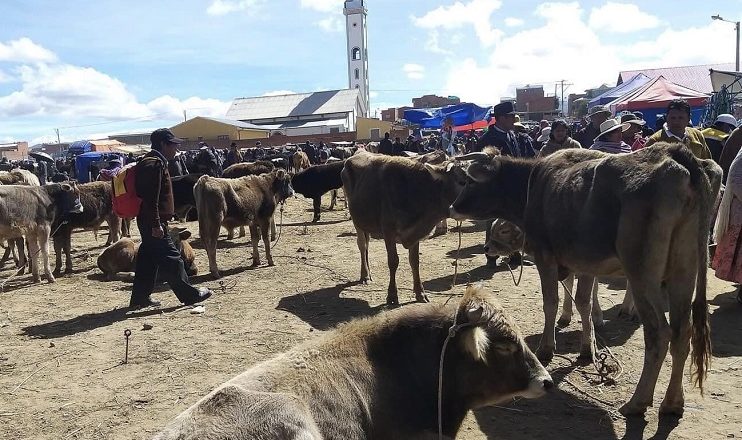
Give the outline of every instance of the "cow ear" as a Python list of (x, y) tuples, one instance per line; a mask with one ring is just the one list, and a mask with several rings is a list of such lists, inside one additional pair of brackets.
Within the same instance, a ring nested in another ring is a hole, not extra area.
[(190, 238), (192, 234), (191, 233), (188, 229), (184, 229), (180, 231), (179, 231), (178, 235), (181, 240), (186, 240)]
[(481, 325), (464, 329), (462, 332), (462, 337), (460, 341), (461, 347), (464, 351), (472, 356), (476, 361), (480, 361), (486, 364), (487, 362), (487, 352), (490, 346), (490, 340), (486, 330)]
[(62, 190), (62, 191), (67, 192), (72, 191), (73, 187), (71, 184), (66, 183), (62, 183), (60, 186)]

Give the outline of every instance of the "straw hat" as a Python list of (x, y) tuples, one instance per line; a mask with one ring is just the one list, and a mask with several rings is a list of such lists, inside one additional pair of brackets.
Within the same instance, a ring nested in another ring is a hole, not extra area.
[(630, 124), (628, 122), (624, 123), (621, 123), (619, 118), (610, 118), (600, 124), (600, 134), (593, 140), (596, 141), (605, 134), (618, 130), (624, 131), (627, 130)]

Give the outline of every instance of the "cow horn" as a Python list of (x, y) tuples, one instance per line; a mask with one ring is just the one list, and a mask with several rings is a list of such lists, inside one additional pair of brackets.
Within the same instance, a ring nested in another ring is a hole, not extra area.
[(472, 152), (467, 154), (460, 156), (455, 157), (455, 159), (460, 160), (472, 160), (476, 161), (489, 159), (490, 155), (487, 154), (482, 152)]

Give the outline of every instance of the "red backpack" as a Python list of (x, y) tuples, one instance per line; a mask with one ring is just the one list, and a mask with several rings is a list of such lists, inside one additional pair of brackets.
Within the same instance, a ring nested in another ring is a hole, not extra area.
[(136, 161), (121, 168), (112, 180), (113, 192), (112, 196), (113, 208), (116, 215), (122, 218), (131, 218), (136, 217), (139, 213), (142, 200), (137, 194), (136, 189)]

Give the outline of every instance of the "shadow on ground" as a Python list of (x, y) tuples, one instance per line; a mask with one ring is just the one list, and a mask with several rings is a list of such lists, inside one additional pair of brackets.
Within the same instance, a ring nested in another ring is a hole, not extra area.
[(718, 306), (710, 316), (712, 348), (713, 356), (722, 357), (738, 356), (742, 355), (742, 324), (742, 306), (736, 301), (736, 290), (732, 290), (718, 295), (709, 301), (709, 304)]
[(342, 291), (347, 288), (359, 284), (355, 282), (346, 282), (330, 287), (322, 288), (281, 298), (276, 309), (292, 313), (314, 328), (321, 330), (326, 330), (353, 318), (373, 315), (386, 308), (383, 306), (371, 307), (367, 301), (352, 297), (345, 297), (341, 295)]

